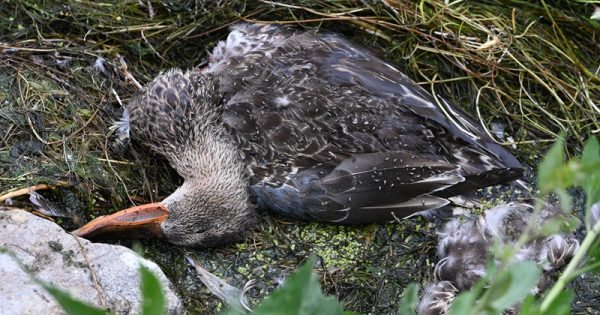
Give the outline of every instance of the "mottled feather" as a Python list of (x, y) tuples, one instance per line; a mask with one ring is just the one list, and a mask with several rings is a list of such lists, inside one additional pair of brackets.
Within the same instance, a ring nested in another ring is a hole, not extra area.
[(275, 25), (240, 24), (233, 27), (229, 37), (215, 47), (206, 68), (187, 72), (175, 70), (159, 75), (127, 109), (132, 136), (168, 158), (182, 176), (191, 176), (202, 169), (194, 169), (193, 157), (185, 151), (197, 152), (211, 135), (235, 146), (239, 157), (247, 169), (249, 189), (259, 207), (301, 219), (349, 223), (387, 221), (442, 207), (450, 203), (446, 198), (517, 178), (523, 172), (520, 163), (502, 147), (493, 142), (472, 119), (440, 98), (440, 102), (390, 64), (335, 34), (321, 35)]

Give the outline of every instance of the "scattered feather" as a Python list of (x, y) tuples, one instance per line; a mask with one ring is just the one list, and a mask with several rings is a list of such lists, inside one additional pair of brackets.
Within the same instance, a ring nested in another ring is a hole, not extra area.
[(248, 304), (244, 296), (244, 293), (251, 288), (253, 282), (249, 282), (244, 286), (243, 290), (231, 285), (203, 268), (198, 261), (186, 255), (186, 260), (192, 265), (198, 273), (198, 277), (202, 282), (211, 292), (214, 295), (228, 304), (234, 307), (240, 304), (248, 311), (253, 311), (247, 306)]
[(490, 125), (491, 130), (495, 136), (499, 139), (504, 139), (505, 135), (505, 124), (498, 122), (492, 122)]
[[(457, 218), (450, 221), (438, 232), (438, 255), (440, 259), (435, 267), (434, 274), (436, 282), (426, 288), (417, 312), (422, 315), (437, 314), (446, 314), (458, 292), (468, 290), (486, 275), (490, 255), (495, 242), (504, 246), (514, 245), (524, 232), (530, 220), (534, 220), (540, 226), (544, 227), (550, 235), (533, 233), (530, 240), (520, 248), (515, 257), (515, 265), (525, 263), (531, 266), (537, 266), (543, 270), (541, 279), (529, 279), (537, 283), (531, 291), (535, 293), (542, 292), (552, 284), (556, 275), (571, 259), (579, 247), (579, 242), (572, 233), (560, 232), (560, 224), (569, 218), (559, 207), (544, 203), (539, 213), (534, 212), (534, 199), (521, 202), (514, 202), (487, 210), (484, 215), (465, 219)], [(553, 228), (554, 222), (558, 224)]]
[(78, 220), (78, 216), (73, 214), (65, 208), (60, 207), (38, 193), (30, 189), (29, 194), (30, 195), (29, 199), (36, 207), (38, 212), (51, 217), (56, 217), (69, 218), (74, 220)]
[(590, 208), (591, 218), (591, 226), (594, 226), (600, 219), (600, 202), (596, 203)]
[(594, 13), (592, 14), (590, 18), (592, 19), (599, 20), (600, 20), (600, 7), (595, 7)]
[(106, 61), (104, 58), (100, 57), (98, 57), (95, 61), (93, 65), (93, 67), (95, 70), (105, 74), (108, 73), (108, 72), (104, 65)]

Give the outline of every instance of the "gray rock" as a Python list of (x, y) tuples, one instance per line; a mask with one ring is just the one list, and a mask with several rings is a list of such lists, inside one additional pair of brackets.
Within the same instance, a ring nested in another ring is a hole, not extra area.
[(171, 284), (156, 264), (142, 258), (130, 249), (120, 246), (95, 243), (73, 236), (54, 223), (22, 210), (12, 210), (0, 206), (0, 248), (6, 248), (12, 255), (0, 252), (0, 314), (63, 314), (62, 309), (50, 295), (24, 271), (28, 270), (35, 277), (68, 292), (78, 299), (120, 314), (140, 314), (141, 304), (139, 270), (140, 263), (149, 268), (159, 279), (166, 294), (168, 314), (184, 313), (182, 303), (171, 288)]

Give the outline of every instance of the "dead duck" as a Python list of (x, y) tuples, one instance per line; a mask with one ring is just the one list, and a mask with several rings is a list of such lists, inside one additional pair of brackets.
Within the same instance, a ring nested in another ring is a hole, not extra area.
[[(514, 244), (521, 236), (530, 220), (534, 220), (537, 226), (541, 226), (554, 219), (564, 220), (568, 217), (559, 207), (548, 203), (544, 203), (540, 212), (534, 217), (534, 199), (517, 202), (513, 202), (490, 209), (482, 216), (470, 219), (465, 222), (458, 218), (449, 221), (438, 233), (437, 253), (440, 260), (435, 266), (434, 275), (437, 282), (426, 287), (418, 309), (418, 314), (446, 314), (457, 294), (462, 291), (469, 289), (486, 274), (486, 268), (494, 241), (504, 245)], [(523, 246), (516, 254), (515, 259), (519, 261), (532, 261), (539, 265), (543, 272), (534, 293), (542, 292), (552, 285), (558, 273), (572, 258), (579, 247), (579, 242), (573, 233), (557, 233), (547, 236), (534, 238)]]
[(145, 232), (184, 246), (214, 246), (238, 240), (255, 223), (256, 206), (296, 219), (349, 224), (389, 221), (449, 205), (447, 198), (515, 179), (522, 174), (522, 166), (511, 154), (491, 139), (474, 120), (442, 99), (433, 97), (392, 65), (336, 34), (317, 34), (276, 25), (240, 24), (233, 27), (228, 37), (215, 47), (204, 68), (187, 71), (173, 69), (160, 74), (130, 101), (118, 126), (121, 132), (146, 145), (156, 153), (165, 157), (184, 180), (183, 185), (162, 202), (133, 208), (95, 220), (74, 233), (89, 237), (113, 231)]

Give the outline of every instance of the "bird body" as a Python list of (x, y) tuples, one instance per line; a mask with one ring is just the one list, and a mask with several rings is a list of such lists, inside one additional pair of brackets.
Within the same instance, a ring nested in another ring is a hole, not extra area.
[[(184, 179), (184, 185), (163, 202), (171, 216), (182, 216), (186, 227), (201, 221), (201, 233), (214, 229), (230, 228), (239, 231), (247, 228), (255, 215), (254, 206), (304, 220), (344, 223), (384, 222), (443, 207), (449, 203), (447, 198), (515, 179), (523, 172), (520, 163), (507, 151), (496, 143), (467, 115), (440, 98), (432, 96), (390, 64), (338, 35), (313, 33), (275, 25), (240, 24), (233, 27), (227, 39), (215, 47), (205, 68), (183, 71), (176, 69), (163, 72), (127, 105), (119, 130), (164, 156)], [(217, 242), (195, 242), (199, 247)], [(222, 237), (215, 234), (210, 239)]]

